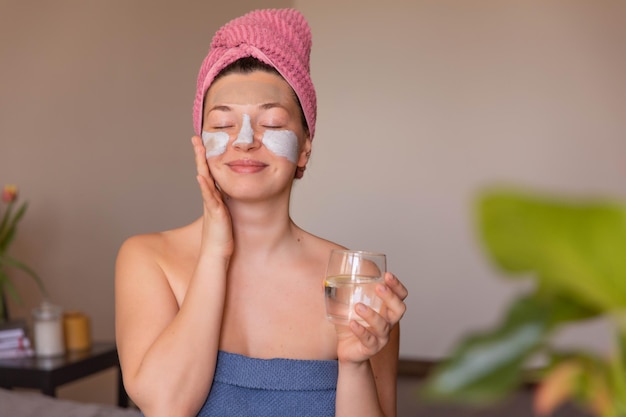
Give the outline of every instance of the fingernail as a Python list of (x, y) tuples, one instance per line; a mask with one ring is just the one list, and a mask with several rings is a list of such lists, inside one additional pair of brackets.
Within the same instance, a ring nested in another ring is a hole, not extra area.
[(357, 312), (361, 313), (365, 313), (367, 311), (366, 307), (362, 304), (358, 303), (356, 307)]
[(384, 285), (380, 285), (377, 287), (378, 289), (381, 293), (385, 293), (387, 291), (387, 287)]

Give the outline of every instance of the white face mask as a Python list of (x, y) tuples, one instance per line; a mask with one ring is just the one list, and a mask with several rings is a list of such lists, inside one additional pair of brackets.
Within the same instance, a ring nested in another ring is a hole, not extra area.
[[(299, 151), (298, 138), (294, 131), (286, 130), (266, 130), (263, 135), (262, 142), (265, 147), (277, 156), (283, 157), (293, 163), (297, 163)], [(206, 149), (206, 158), (223, 154), (226, 150), (229, 139), (229, 135), (224, 132), (209, 132), (203, 131), (202, 136), (203, 142)], [(254, 140), (254, 134), (248, 114), (244, 114), (242, 126), (238, 135), (232, 146), (243, 144), (252, 144)]]
[(233, 142), (232, 146), (241, 145), (248, 145), (253, 143), (254, 139), (254, 132), (251, 125), (250, 118), (249, 114), (243, 114), (243, 120), (241, 128), (239, 133), (235, 141)]
[(206, 156), (207, 158), (223, 154), (226, 150), (229, 139), (229, 135), (224, 132), (212, 132), (202, 131), (202, 137), (206, 152)]
[(262, 141), (266, 148), (278, 156), (283, 157), (296, 165), (298, 159), (299, 153), (298, 138), (294, 131), (287, 130), (265, 130)]

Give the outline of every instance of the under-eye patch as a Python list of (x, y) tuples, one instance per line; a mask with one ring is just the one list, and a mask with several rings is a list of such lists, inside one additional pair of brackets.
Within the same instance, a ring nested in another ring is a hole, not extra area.
[(206, 157), (208, 158), (213, 156), (217, 156), (223, 154), (226, 150), (229, 139), (229, 135), (224, 132), (212, 132), (202, 131), (202, 137), (203, 141), (206, 151)]
[(265, 130), (262, 141), (266, 148), (278, 156), (283, 157), (294, 163), (297, 163), (298, 157), (298, 138), (294, 131), (287, 130)]

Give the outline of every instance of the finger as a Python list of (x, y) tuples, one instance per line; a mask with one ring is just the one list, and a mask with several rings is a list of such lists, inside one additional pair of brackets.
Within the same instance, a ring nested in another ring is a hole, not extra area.
[(378, 343), (377, 338), (370, 332), (368, 328), (359, 323), (355, 320), (352, 320), (349, 326), (351, 331), (360, 342), (364, 346), (367, 351), (372, 352), (376, 350)]
[(406, 310), (406, 305), (401, 297), (392, 290), (391, 288), (384, 284), (378, 284), (376, 287), (376, 294), (382, 299), (384, 306), (381, 312), (389, 320), (392, 325), (398, 322), (403, 316)]
[(200, 137), (198, 136), (192, 136), (192, 142), (194, 150), (195, 160), (197, 172), (197, 180), (200, 187), (203, 199), (207, 207), (212, 207), (215, 202), (221, 198), (209, 169), (206, 154), (205, 148)]
[(201, 175), (196, 175), (196, 179), (200, 187), (201, 194), (206, 208), (212, 208), (216, 199), (214, 195), (214, 185), (212, 188), (212, 183), (205, 177)]
[(355, 308), (356, 313), (369, 325), (369, 333), (386, 342), (392, 325), (385, 318), (368, 306), (362, 303), (358, 303)]
[(400, 299), (403, 300), (408, 296), (408, 290), (400, 281), (396, 276), (389, 272), (385, 273), (385, 282), (388, 287), (391, 288), (394, 293), (397, 294)]
[(206, 150), (199, 136), (192, 136), (192, 142), (194, 150), (195, 159), (196, 167), (198, 175), (202, 175), (211, 181), (212, 179), (208, 166), (208, 163), (206, 157)]

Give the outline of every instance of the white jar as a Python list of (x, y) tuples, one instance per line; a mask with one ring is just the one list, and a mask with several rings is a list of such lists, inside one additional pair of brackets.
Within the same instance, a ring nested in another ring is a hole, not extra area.
[(38, 307), (33, 310), (33, 331), (35, 347), (35, 352), (37, 356), (47, 357), (63, 355), (65, 353), (63, 329), (62, 316), (62, 308), (45, 301)]

